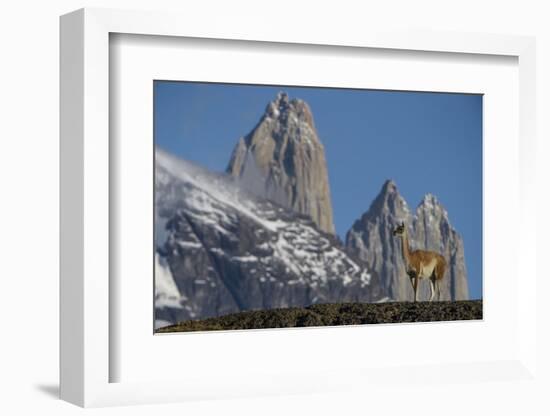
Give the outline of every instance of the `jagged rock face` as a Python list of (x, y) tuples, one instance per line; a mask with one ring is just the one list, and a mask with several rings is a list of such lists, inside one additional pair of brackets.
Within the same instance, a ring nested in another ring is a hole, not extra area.
[[(468, 299), (467, 277), (462, 238), (451, 226), (447, 212), (434, 196), (428, 194), (419, 205), (414, 216), (410, 211), (406, 202), (399, 193), (394, 181), (387, 181), (367, 212), (360, 219), (356, 221), (346, 236), (346, 245), (349, 252), (367, 262), (378, 275), (383, 289), (389, 298), (400, 301), (414, 300), (414, 296), (409, 277), (407, 275), (402, 249), (401, 239), (393, 236), (392, 231), (399, 223), (404, 222), (408, 230), (410, 246), (412, 250), (421, 249), (435, 251), (443, 255), (447, 261), (447, 268), (444, 279), (440, 286), (441, 290), (441, 300), (461, 300)], [(429, 283), (423, 279), (419, 287), (419, 300), (428, 300), (430, 291)]]
[(353, 301), (366, 302), (379, 300), (380, 294), (377, 276), (369, 271), (365, 263), (348, 255), (337, 238), (320, 230), (309, 217), (292, 211), (268, 200), (243, 192), (230, 177), (216, 175), (157, 150), (156, 155), (156, 226), (157, 258), (155, 274), (155, 304), (157, 321), (166, 324), (189, 319), (210, 317), (247, 310), (310, 305), (316, 303)]
[(234, 150), (227, 168), (227, 173), (240, 179), (256, 192), (260, 189), (260, 194), (296, 212), (310, 216), (320, 229), (329, 233), (334, 233), (333, 215), (324, 148), (318, 137), (310, 108), (304, 101), (297, 99), (290, 100), (285, 93), (279, 93), (274, 101), (268, 104), (264, 115), (254, 129), (245, 137), (239, 140)]
[(407, 204), (398, 191), (394, 181), (387, 181), (383, 186), (381, 191), (371, 205), (369, 209), (360, 219), (356, 221), (346, 235), (346, 245), (349, 252), (367, 262), (373, 270), (377, 271), (383, 289), (388, 297), (394, 300), (406, 300), (413, 299), (413, 292), (405, 270), (405, 264), (403, 260), (400, 241), (391, 234), (398, 221), (403, 221), (407, 224), (411, 224), (411, 215)]
[(465, 262), (463, 241), (461, 237), (449, 222), (448, 213), (434, 195), (427, 194), (417, 208), (414, 223), (414, 241), (417, 247), (441, 253), (447, 261), (447, 270), (445, 278), (441, 285), (442, 299), (447, 300), (467, 300), (469, 296), (466, 267)]

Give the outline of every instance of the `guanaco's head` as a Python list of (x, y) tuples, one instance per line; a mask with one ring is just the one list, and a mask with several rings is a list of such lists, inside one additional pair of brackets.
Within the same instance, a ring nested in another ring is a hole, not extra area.
[(397, 226), (393, 231), (393, 235), (396, 236), (400, 236), (404, 234), (405, 232), (405, 226), (403, 221), (402, 223)]

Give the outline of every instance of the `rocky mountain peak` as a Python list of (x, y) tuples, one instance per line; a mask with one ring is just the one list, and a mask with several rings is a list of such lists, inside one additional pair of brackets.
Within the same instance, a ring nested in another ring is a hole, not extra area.
[(430, 193), (426, 193), (428, 194), (425, 194), (421, 201), (418, 205), (417, 209), (438, 210), (445, 210), (443, 206), (440, 202), (436, 196)]
[(404, 300), (412, 297), (412, 290), (400, 282), (399, 278), (401, 272), (406, 273), (401, 256), (400, 242), (393, 235), (393, 231), (397, 223), (404, 221), (411, 229), (411, 215), (405, 199), (400, 195), (397, 186), (393, 180), (386, 180), (377, 196), (367, 211), (353, 225), (346, 235), (346, 245), (350, 253), (364, 261), (377, 271), (380, 278), (381, 286), (387, 297), (396, 300)]
[(398, 192), (396, 183), (395, 183), (393, 179), (387, 179), (383, 184), (381, 193), (393, 193)]
[(400, 193), (396, 184), (392, 179), (387, 179), (384, 183), (375, 200), (375, 201), (380, 200), (387, 204), (389, 201), (398, 200), (402, 200), (404, 201), (400, 194)]
[[(290, 99), (285, 92), (279, 92), (274, 100), (267, 105), (265, 112), (264, 119), (275, 120), (282, 124), (285, 128), (290, 124), (298, 125), (302, 123), (311, 129), (315, 129), (312, 112), (309, 106), (305, 101), (296, 98)], [(315, 134), (313, 139), (317, 138)]]
[(456, 230), (452, 227), (448, 212), (442, 202), (434, 195), (428, 192), (417, 206), (413, 220), (417, 229), (421, 226), (426, 229), (446, 228), (445, 232), (451, 232), (456, 233)]
[(406, 221), (410, 215), (408, 204), (399, 192), (396, 184), (393, 180), (389, 179), (384, 182), (384, 183), (376, 198), (375, 198), (367, 212), (363, 215), (362, 220), (373, 221), (380, 217), (390, 217), (402, 221)]
[(254, 188), (255, 194), (261, 188), (261, 195), (297, 212), (309, 216), (321, 230), (334, 234), (333, 218), (329, 183), (324, 148), (315, 129), (312, 112), (309, 106), (305, 101), (295, 98), (290, 99), (285, 92), (279, 92), (273, 101), (267, 105), (265, 114), (251, 132), (237, 142), (226, 170), (231, 176), (242, 179), (247, 176), (245, 172), (254, 172), (256, 177)]
[(425, 194), (420, 204), (424, 204), (439, 205), (439, 202), (436, 196), (430, 193), (426, 193), (428, 194)]

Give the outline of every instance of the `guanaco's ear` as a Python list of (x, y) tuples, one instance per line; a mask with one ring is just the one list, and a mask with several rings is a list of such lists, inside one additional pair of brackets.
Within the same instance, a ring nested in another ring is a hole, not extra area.
[(403, 221), (401, 224), (402, 228), (403, 227), (405, 226)]

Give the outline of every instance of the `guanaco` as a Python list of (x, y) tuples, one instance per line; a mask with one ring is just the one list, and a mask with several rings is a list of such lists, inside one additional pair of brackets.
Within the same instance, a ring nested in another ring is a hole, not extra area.
[(425, 278), (430, 280), (431, 294), (429, 301), (432, 302), (437, 289), (438, 301), (440, 298), (440, 286), (439, 282), (443, 279), (446, 267), (446, 262), (444, 257), (440, 254), (432, 251), (420, 250), (411, 251), (408, 238), (408, 232), (403, 222), (393, 230), (393, 235), (401, 238), (402, 244), (402, 251), (405, 262), (407, 273), (411, 281), (414, 293), (414, 301), (417, 302), (417, 292), (419, 280)]

